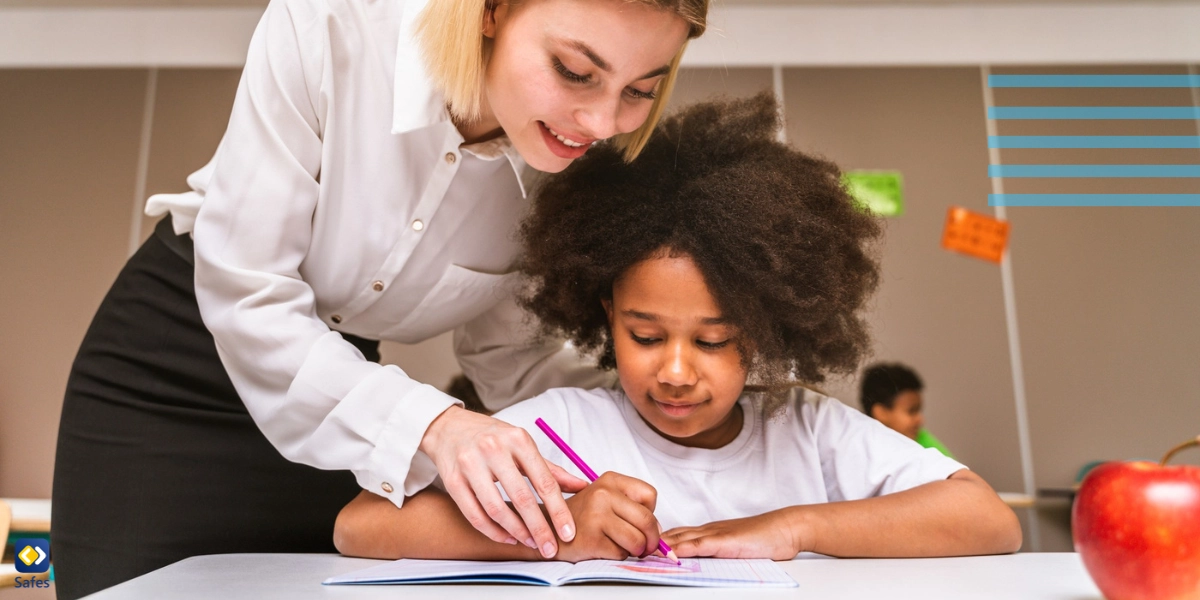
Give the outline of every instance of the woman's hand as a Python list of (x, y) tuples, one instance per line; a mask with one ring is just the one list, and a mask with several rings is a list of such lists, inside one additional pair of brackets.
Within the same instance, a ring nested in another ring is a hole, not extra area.
[(575, 540), (564, 544), (558, 559), (572, 562), (594, 559), (622, 560), (630, 556), (644, 556), (656, 552), (660, 534), (659, 524), (653, 513), (657, 496), (656, 490), (647, 483), (638, 479), (606, 471), (595, 481), (566, 501), (580, 526)]
[(679, 557), (758, 558), (767, 558), (775, 560), (791, 560), (806, 547), (804, 530), (794, 512), (800, 507), (791, 507), (753, 517), (713, 522), (699, 527), (680, 527), (665, 532), (662, 537)]
[[(524, 429), (455, 406), (446, 410), (433, 421), (422, 439), (419, 449), (431, 458), (436, 466), (448, 493), (473, 527), (495, 542), (514, 544), (519, 541), (537, 550), (546, 558), (553, 558), (559, 550), (554, 531), (565, 543), (575, 539), (575, 524), (572, 513), (562, 495), (562, 491), (576, 492), (587, 486), (586, 482), (545, 461), (532, 439)], [(516, 509), (515, 514), (497, 490), (494, 482), (499, 482)], [(526, 483), (525, 476), (530, 480), (537, 497)], [(538, 501), (539, 495), (546, 509), (545, 515)], [(554, 524), (554, 530), (547, 523), (546, 514)]]

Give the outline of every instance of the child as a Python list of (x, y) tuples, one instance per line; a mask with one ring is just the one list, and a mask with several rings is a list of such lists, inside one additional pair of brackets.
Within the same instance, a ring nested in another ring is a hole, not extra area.
[[(639, 158), (628, 166), (611, 146), (596, 147), (561, 174), (545, 180), (522, 232), (526, 271), (533, 281), (525, 303), (549, 332), (565, 333), (581, 351), (598, 352), (601, 367), (616, 368), (620, 383), (616, 389), (556, 389), (501, 411), (494, 416), (521, 427), (514, 435), (530, 435), (548, 460), (580, 473), (533, 423), (543, 417), (602, 477), (566, 500), (579, 530), (564, 538), (555, 560), (616, 559), (653, 553), (661, 536), (681, 556), (792, 558), (804, 550), (839, 556), (938, 556), (1014, 552), (1022, 541), (1017, 519), (985, 482), (957, 462), (927, 450), (833, 399), (789, 390), (790, 379), (819, 383), (827, 372), (852, 372), (869, 339), (859, 312), (878, 280), (877, 267), (867, 248), (881, 231), (875, 220), (852, 206), (835, 166), (773, 142), (778, 110), (769, 93), (743, 101), (696, 104), (662, 123)], [(475, 530), (442, 490), (431, 486), (408, 499), (401, 509), (366, 491), (344, 508), (335, 523), (335, 543), (343, 554), (381, 558), (546, 559), (528, 539), (494, 542)], [(541, 510), (531, 491), (512, 500), (518, 511)]]
[(948, 449), (935, 437), (923, 427), (923, 383), (915, 371), (900, 363), (877, 363), (867, 368), (862, 375), (860, 399), (864, 413), (915, 441), (923, 447), (936, 449), (947, 457), (953, 458)]

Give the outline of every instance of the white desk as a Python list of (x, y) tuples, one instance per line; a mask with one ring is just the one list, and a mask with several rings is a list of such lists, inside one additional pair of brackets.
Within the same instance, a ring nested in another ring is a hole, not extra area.
[(743, 597), (752, 593), (756, 600), (788, 599), (901, 600), (961, 599), (980, 600), (1102, 600), (1099, 591), (1089, 579), (1076, 553), (1028, 553), (1002, 556), (943, 559), (797, 560), (780, 564), (801, 586), (794, 589), (697, 589), (648, 586), (577, 585), (551, 588), (517, 585), (365, 586), (323, 586), (319, 583), (327, 577), (374, 565), (380, 561), (313, 554), (235, 554), (192, 557), (87, 597), (91, 600), (148, 599), (245, 600), (266, 598), (295, 599), (414, 599), (465, 600), (483, 597), (492, 600), (528, 600), (540, 598), (607, 599), (618, 593), (625, 600), (660, 600)]

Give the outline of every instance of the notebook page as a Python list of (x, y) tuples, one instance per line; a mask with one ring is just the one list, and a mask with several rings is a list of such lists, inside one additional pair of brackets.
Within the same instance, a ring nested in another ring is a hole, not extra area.
[(738, 559), (684, 558), (680, 566), (663, 557), (652, 556), (644, 559), (630, 558), (623, 561), (601, 560), (586, 561), (576, 564), (565, 578), (566, 582), (622, 581), (677, 586), (706, 587), (798, 587), (797, 583), (774, 562), (766, 559)]
[(539, 585), (553, 585), (568, 573), (574, 565), (564, 562), (535, 562), (513, 561), (499, 562), (481, 561), (401, 559), (395, 561), (355, 571), (326, 579), (323, 584), (327, 585), (346, 584), (391, 584), (408, 583), (413, 584), (436, 583), (478, 582), (520, 583)]

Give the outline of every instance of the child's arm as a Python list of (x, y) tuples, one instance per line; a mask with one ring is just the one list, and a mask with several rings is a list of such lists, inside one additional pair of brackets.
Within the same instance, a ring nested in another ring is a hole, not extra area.
[[(394, 559), (403, 558), (490, 560), (543, 560), (541, 553), (521, 543), (505, 544), (492, 541), (472, 526), (445, 492), (435, 488), (428, 488), (406, 500), (402, 508), (396, 508), (390, 501), (364, 490), (340, 512), (335, 522), (334, 543), (340, 553), (351, 556)], [(552, 559), (574, 562), (596, 558), (623, 559), (630, 555), (641, 555), (656, 550), (659, 538), (659, 526), (652, 512), (657, 498), (654, 488), (639, 480), (612, 473), (607, 473), (566, 501), (579, 529), (572, 543), (560, 542), (558, 554)]]
[(678, 528), (664, 533), (663, 538), (679, 556), (703, 556), (790, 559), (800, 552), (807, 551), (842, 557), (928, 557), (1012, 553), (1021, 547), (1022, 535), (1018, 519), (983, 479), (963, 468), (944, 480), (932, 482), (904, 491), (868, 499), (791, 507), (749, 518), (715, 522), (699, 527)]

